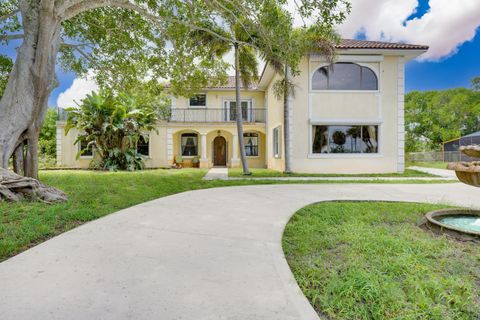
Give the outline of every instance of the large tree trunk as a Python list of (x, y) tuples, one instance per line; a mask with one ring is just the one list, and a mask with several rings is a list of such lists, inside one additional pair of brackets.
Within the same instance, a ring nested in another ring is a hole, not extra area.
[(17, 147), (14, 152), (13, 157), (13, 169), (15, 173), (20, 175), (24, 175), (25, 167), (24, 168), (25, 163), (24, 161), (25, 157), (24, 150), (24, 145), (22, 141)]
[(4, 200), (9, 201), (18, 201), (26, 199), (31, 200), (39, 199), (42, 201), (49, 203), (54, 203), (66, 201), (67, 199), (66, 195), (61, 191), (52, 187), (47, 186), (35, 179), (27, 177), (23, 177), (5, 169), (0, 168), (0, 201)]
[(239, 61), (239, 48), (237, 42), (234, 46), (235, 50), (235, 76), (236, 98), (236, 120), (238, 136), (239, 141), (240, 155), (241, 160), (243, 169), (243, 175), (251, 175), (248, 168), (248, 164), (245, 151), (243, 135), (243, 119), (241, 102), (240, 89), (241, 84), (240, 80)]
[(291, 155), (290, 151), (291, 147), (290, 126), (290, 91), (289, 80), (290, 82), (289, 73), (289, 68), (287, 64), (285, 64), (285, 68), (284, 95), (284, 137), (285, 152), (285, 166), (284, 173), (291, 173)]
[(27, 154), (25, 166), (25, 175), (38, 179), (38, 137), (48, 106), (48, 98), (51, 92), (57, 85), (55, 73), (55, 63), (60, 44), (60, 32), (61, 20), (57, 15), (54, 8), (54, 1), (38, 1), (26, 0), (19, 3), (24, 31), (24, 40), (18, 51), (16, 61), (3, 96), (0, 102), (0, 167), (8, 168), (8, 162), (19, 145), (26, 137), (27, 149)]

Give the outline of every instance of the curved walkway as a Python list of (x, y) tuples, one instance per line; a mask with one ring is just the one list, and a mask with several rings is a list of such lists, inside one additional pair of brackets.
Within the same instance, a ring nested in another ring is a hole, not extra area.
[(479, 190), (459, 184), (423, 185), (344, 185), (317, 185), (274, 185), (235, 187), (193, 191), (170, 196), (139, 205), (84, 225), (41, 244), (0, 264), (0, 318), (4, 320), (41, 319), (154, 319), (171, 320), (176, 319), (209, 320), (224, 319), (247, 320), (319, 319), (300, 291), (283, 256), (281, 238), (284, 227), (291, 215), (300, 208), (313, 202), (329, 200), (387, 200), (428, 202), (480, 207)]

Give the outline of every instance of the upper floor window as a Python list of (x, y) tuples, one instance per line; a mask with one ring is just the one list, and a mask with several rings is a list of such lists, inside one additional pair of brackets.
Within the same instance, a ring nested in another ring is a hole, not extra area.
[(336, 63), (332, 66), (324, 66), (315, 71), (312, 78), (312, 90), (378, 90), (378, 80), (376, 75), (370, 68), (361, 66), (357, 64), (340, 62), (342, 63)]
[(190, 98), (189, 102), (189, 106), (192, 107), (206, 107), (206, 94), (198, 94)]

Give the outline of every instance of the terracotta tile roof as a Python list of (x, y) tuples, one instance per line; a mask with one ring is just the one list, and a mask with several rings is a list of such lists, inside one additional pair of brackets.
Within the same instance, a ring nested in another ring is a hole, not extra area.
[[(222, 85), (210, 86), (206, 87), (206, 89), (230, 89), (235, 88), (235, 76), (228, 76), (227, 81), (226, 83)], [(242, 89), (254, 89), (258, 86), (257, 85), (256, 83), (252, 83), (246, 88), (242, 83), (241, 88)]]
[(360, 40), (348, 39), (342, 39), (338, 45), (337, 44), (337, 49), (379, 49), (414, 50), (427, 50), (429, 47), (425, 45), (418, 45), (402, 43), (395, 43), (375, 41)]
[[(362, 40), (346, 39), (342, 39), (336, 48), (340, 50), (353, 49), (368, 49), (391, 50), (428, 50), (429, 47), (425, 45), (418, 45), (402, 43), (397, 43), (374, 41)], [(209, 86), (204, 89), (235, 89), (235, 76), (228, 76), (226, 84), (221, 85)], [(249, 89), (253, 90), (257, 88), (258, 83), (253, 83), (247, 88), (242, 84), (241, 89)]]

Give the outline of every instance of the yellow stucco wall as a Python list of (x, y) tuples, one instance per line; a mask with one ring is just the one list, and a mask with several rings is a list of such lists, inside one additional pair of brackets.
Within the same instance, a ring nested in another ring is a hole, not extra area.
[[(171, 123), (167, 126), (173, 129), (173, 156), (181, 154), (181, 134), (189, 132), (196, 133), (198, 134), (198, 156), (201, 156), (202, 144), (202, 134), (206, 134), (206, 145), (207, 167), (213, 167), (213, 140), (219, 135), (226, 139), (228, 151), (227, 152), (227, 167), (237, 167), (241, 164), (232, 161), (233, 155), (234, 154), (233, 149), (234, 144), (233, 140), (237, 135), (237, 130), (236, 125), (232, 123), (218, 124), (194, 124)], [(259, 134), (259, 157), (247, 157), (249, 165), (253, 168), (265, 168), (266, 164), (265, 157), (266, 157), (265, 150), (266, 143), (265, 128), (265, 124), (244, 124), (244, 132), (254, 132)], [(188, 167), (192, 157), (183, 157)], [(239, 147), (238, 146), (237, 151), (238, 159), (240, 156)]]
[[(283, 125), (284, 121), (283, 110), (283, 100), (279, 100), (275, 95), (273, 87), (276, 82), (280, 79), (280, 75), (275, 75), (269, 85), (265, 94), (268, 108), (267, 115), (267, 128), (268, 132), (267, 137), (267, 160), (268, 168), (280, 171), (283, 171), (285, 167), (284, 162), (284, 152)], [(273, 154), (273, 131), (276, 127), (280, 128), (280, 135), (279, 139), (280, 143), (280, 156), (276, 158)]]
[[(207, 96), (207, 108), (218, 109), (224, 108), (223, 101), (228, 100), (235, 100), (235, 90), (209, 90), (204, 92)], [(252, 100), (252, 108), (258, 108), (260, 109), (265, 108), (265, 101), (264, 96), (265, 96), (263, 91), (245, 91), (241, 90), (241, 100)], [(189, 99), (184, 97), (175, 97), (174, 107), (178, 109), (189, 109)]]
[[(64, 122), (57, 122), (57, 162), (60, 167), (71, 168), (88, 168), (93, 157), (87, 157), (83, 156), (77, 157), (79, 146), (74, 144), (74, 143), (78, 136), (79, 132), (77, 129), (71, 129), (67, 135), (65, 135)], [(149, 133), (149, 150), (150, 156), (145, 161), (145, 166), (148, 168), (168, 167), (167, 159), (166, 138), (166, 125), (159, 124), (157, 127), (158, 132), (153, 131)]]
[[(297, 87), (296, 93), (292, 105), (294, 126), (293, 130), (292, 171), (297, 172), (328, 173), (353, 173), (396, 172), (398, 153), (397, 135), (399, 130), (397, 121), (398, 97), (398, 57), (390, 57), (386, 56), (383, 61), (374, 63), (361, 63), (377, 71), (379, 78), (379, 92), (350, 92), (346, 91), (330, 92), (323, 92), (310, 90), (310, 78), (313, 72), (324, 64), (320, 62), (310, 61), (307, 57), (303, 60), (300, 67), (307, 72), (303, 72), (294, 79)], [(311, 154), (312, 134), (311, 136), (312, 124), (360, 124), (364, 123), (379, 124), (379, 154), (329, 154), (315, 155)]]
[[(403, 64), (400, 56), (386, 56), (372, 59), (368, 55), (362, 62), (362, 56), (356, 55), (353, 62), (366, 66), (375, 71), (379, 79), (379, 90), (374, 92), (346, 91), (314, 91), (310, 89), (310, 81), (312, 73), (325, 64), (319, 59), (303, 58), (300, 67), (301, 72), (294, 80), (296, 87), (294, 96), (291, 101), (292, 119), (292, 171), (297, 172), (328, 173), (369, 173), (394, 172), (402, 170), (401, 157), (402, 144), (399, 132), (403, 132), (403, 122), (399, 108), (403, 90)], [(185, 132), (195, 132), (199, 134), (198, 143), (199, 157), (202, 149), (202, 134), (206, 136), (206, 158), (202, 162), (202, 167), (211, 167), (213, 163), (212, 140), (220, 133), (228, 142), (228, 166), (240, 166), (239, 160), (233, 161), (234, 138), (237, 134), (235, 123), (209, 122), (170, 122), (158, 124), (158, 133), (152, 132), (150, 136), (150, 157), (146, 162), (147, 167), (170, 167), (176, 154), (180, 154), (180, 133)], [(253, 108), (267, 108), (266, 123), (245, 123), (244, 132), (260, 132), (259, 157), (248, 158), (250, 167), (267, 168), (284, 171), (283, 110), (283, 101), (276, 98), (272, 87), (279, 78), (277, 74), (270, 82), (265, 91), (241, 91), (242, 99), (251, 99)], [(370, 124), (379, 126), (379, 154), (311, 154), (312, 124), (341, 125)], [(63, 132), (63, 124), (59, 122), (57, 134), (59, 152), (58, 159), (63, 167), (87, 168), (91, 159), (76, 159), (78, 147), (73, 144), (79, 132), (72, 130), (67, 136), (63, 135), (59, 138), (58, 132)], [(223, 109), (223, 101), (236, 98), (234, 90), (206, 90), (207, 98), (207, 108), (216, 109)], [(280, 127), (280, 157), (273, 157), (273, 130)], [(188, 109), (189, 99), (178, 96), (173, 103), (174, 109)], [(349, 55), (341, 55), (342, 61), (348, 61)]]

